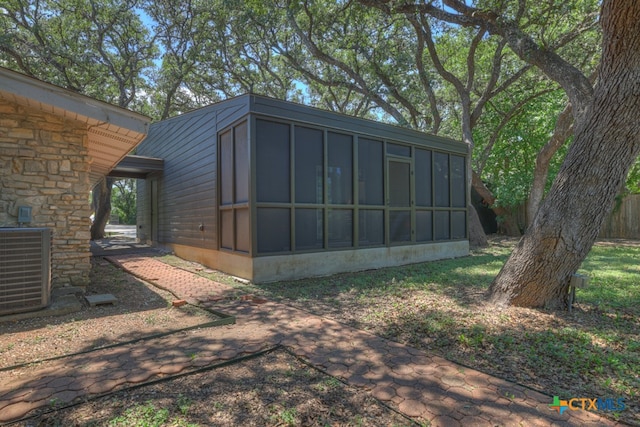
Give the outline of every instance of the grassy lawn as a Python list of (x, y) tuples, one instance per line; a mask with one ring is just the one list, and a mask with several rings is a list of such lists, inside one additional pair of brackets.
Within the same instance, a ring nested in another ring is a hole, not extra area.
[[(640, 245), (619, 246), (600, 244), (595, 246), (579, 272), (589, 275), (590, 287), (577, 290), (577, 300), (572, 313), (516, 308), (497, 310), (484, 301), (485, 292), (513, 247), (514, 241), (494, 241), (489, 248), (478, 250), (464, 258), (313, 279), (260, 285), (243, 285), (219, 273), (202, 270), (200, 274), (237, 287), (239, 292), (248, 292), (329, 317), (388, 338), (430, 351), (462, 364), (520, 383), (561, 398), (582, 397), (625, 397), (628, 409), (612, 416), (636, 424), (640, 414)], [(181, 264), (175, 257), (164, 257), (167, 262)]]

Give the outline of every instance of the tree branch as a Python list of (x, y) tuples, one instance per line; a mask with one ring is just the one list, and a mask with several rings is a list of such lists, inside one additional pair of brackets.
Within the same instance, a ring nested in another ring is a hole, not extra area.
[[(418, 14), (423, 17), (427, 15), (445, 22), (466, 27), (487, 28), (489, 33), (503, 37), (512, 50), (524, 61), (537, 67), (552, 80), (558, 83), (565, 90), (573, 107), (574, 117), (581, 117), (585, 112), (593, 97), (593, 87), (583, 73), (553, 51), (537, 45), (534, 40), (523, 32), (515, 22), (500, 16), (493, 11), (480, 10), (469, 6), (462, 0), (443, 0), (443, 4), (455, 12), (450, 12), (435, 6), (430, 2), (426, 3), (405, 3), (389, 5), (389, 1), (381, 0), (360, 0), (362, 4), (373, 6), (390, 13)], [(520, 14), (524, 10), (520, 7)], [(521, 0), (520, 6), (524, 5)]]

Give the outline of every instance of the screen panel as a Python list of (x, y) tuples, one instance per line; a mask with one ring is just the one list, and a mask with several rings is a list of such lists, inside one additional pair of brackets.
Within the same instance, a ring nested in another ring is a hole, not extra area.
[(344, 209), (330, 209), (328, 215), (328, 239), (330, 248), (353, 247), (353, 211)]
[(249, 198), (249, 145), (247, 127), (247, 123), (243, 121), (243, 123), (235, 127), (235, 139), (234, 143), (235, 151), (235, 166), (234, 170), (235, 182), (235, 203), (241, 203), (248, 202)]
[(448, 154), (436, 152), (433, 156), (434, 156), (433, 166), (434, 170), (434, 180), (435, 202), (435, 206), (440, 207), (449, 207), (450, 200), (449, 195), (449, 158)]
[(221, 247), (226, 249), (233, 250), (234, 232), (234, 214), (232, 209), (220, 210), (221, 226)]
[(435, 240), (450, 240), (450, 222), (449, 211), (436, 211), (434, 215), (435, 227)]
[(460, 156), (451, 155), (450, 159), (451, 163), (451, 205), (454, 207), (459, 207), (463, 208), (466, 207), (466, 193), (465, 189), (466, 187), (465, 183), (466, 177), (465, 158)]
[(398, 144), (388, 143), (387, 144), (387, 154), (389, 154), (398, 156), (409, 157), (411, 156), (411, 148), (408, 146)]
[(322, 249), (324, 245), (324, 220), (323, 209), (302, 209), (298, 208), (295, 212), (295, 224), (296, 230), (295, 234), (296, 250)]
[(409, 207), (411, 202), (411, 186), (410, 163), (390, 160), (388, 169), (389, 177), (389, 205), (393, 207)]
[(428, 207), (432, 206), (432, 180), (431, 151), (419, 149), (415, 149), (415, 179), (416, 205), (421, 206)]
[(410, 242), (411, 240), (411, 211), (389, 211), (389, 236), (391, 243)]
[(358, 241), (360, 246), (376, 246), (384, 244), (384, 210), (373, 210), (367, 209), (359, 211), (359, 237)]
[(289, 125), (265, 120), (256, 119), (256, 164), (257, 202), (290, 202), (290, 142)]
[(287, 252), (291, 250), (290, 237), (290, 210), (286, 208), (257, 208), (257, 244), (259, 253), (282, 252)]
[(433, 215), (431, 211), (416, 211), (416, 242), (425, 242), (433, 240)]
[(452, 239), (462, 239), (466, 238), (467, 229), (466, 228), (466, 212), (462, 211), (455, 211), (451, 212), (452, 232)]
[(221, 196), (220, 205), (226, 205), (233, 204), (233, 181), (234, 177), (233, 172), (234, 164), (232, 131), (230, 130), (220, 135), (220, 191)]
[(353, 147), (352, 136), (348, 135), (328, 132), (328, 195), (330, 204), (353, 204)]
[(323, 131), (317, 129), (295, 126), (295, 199), (296, 203), (314, 203), (319, 204), (323, 203), (323, 159), (324, 155), (323, 144)]
[(250, 252), (250, 236), (249, 209), (243, 208), (245, 209), (235, 209), (235, 222), (236, 250), (248, 253)]
[(358, 139), (358, 167), (359, 203), (365, 205), (384, 205), (384, 169), (383, 142), (364, 138)]

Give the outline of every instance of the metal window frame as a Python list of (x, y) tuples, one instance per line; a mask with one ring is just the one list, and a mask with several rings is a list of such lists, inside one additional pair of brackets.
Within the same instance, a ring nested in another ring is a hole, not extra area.
[[(217, 148), (216, 152), (217, 162), (217, 199), (216, 208), (218, 213), (217, 218), (217, 249), (221, 251), (252, 257), (256, 252), (253, 246), (252, 221), (253, 214), (251, 210), (251, 201), (254, 196), (252, 190), (253, 185), (251, 177), (255, 175), (252, 171), (253, 167), (251, 161), (254, 149), (251, 144), (251, 136), (253, 133), (249, 118), (245, 117), (217, 132), (216, 139)], [(246, 124), (247, 128), (248, 148), (248, 169), (249, 179), (248, 200), (240, 203), (236, 203), (236, 129), (243, 124)], [(223, 205), (222, 202), (222, 152), (221, 148), (222, 144), (222, 136), (228, 132), (231, 132), (232, 151), (231, 166), (231, 185), (232, 203)], [(244, 209), (248, 210), (249, 214), (249, 223), (250, 227), (249, 236), (249, 251), (237, 250), (237, 236), (236, 211)], [(222, 219), (222, 211), (231, 211), (232, 219), (232, 248), (228, 248), (222, 245), (223, 230)]]
[[(351, 249), (399, 246), (408, 246), (416, 244), (434, 243), (463, 240), (450, 238), (453, 234), (451, 211), (465, 211), (465, 235), (464, 239), (468, 239), (468, 207), (452, 207), (451, 180), (450, 176), (448, 190), (449, 206), (435, 206), (436, 191), (434, 162), (436, 153), (447, 154), (447, 166), (451, 174), (451, 155), (462, 157), (466, 164), (469, 156), (456, 152), (450, 152), (437, 147), (433, 147), (352, 132), (341, 129), (334, 129), (326, 125), (304, 122), (256, 113), (251, 113), (248, 118), (250, 150), (250, 198), (249, 202), (251, 230), (251, 256), (256, 257), (324, 252)], [(289, 159), (290, 193), (289, 202), (257, 202), (256, 176), (255, 171), (257, 160), (255, 155), (257, 139), (255, 128), (257, 119), (285, 124), (289, 125)], [(323, 203), (297, 203), (295, 199), (296, 184), (295, 179), (295, 157), (296, 127), (305, 127), (322, 131)], [(329, 132), (351, 136), (352, 154), (352, 204), (329, 203), (329, 193), (328, 178)], [(382, 142), (383, 158), (383, 197), (384, 205), (367, 205), (359, 203), (358, 171), (360, 166), (358, 153), (360, 137)], [(290, 232), (290, 251), (259, 253), (257, 249), (257, 211), (261, 208), (284, 208), (289, 210)], [(295, 215), (296, 209), (320, 209), (323, 215), (323, 248), (299, 250), (296, 246), (296, 226)], [(389, 207), (389, 176), (388, 169), (390, 161), (404, 162), (410, 165), (410, 207)], [(380, 245), (360, 246), (359, 225), (360, 210), (383, 210), (384, 242)], [(329, 247), (329, 214), (330, 210), (350, 210), (352, 215), (352, 245), (347, 247)], [(417, 149), (431, 152), (431, 206), (417, 206), (415, 175)], [(390, 242), (390, 211), (410, 211), (411, 225), (411, 240), (406, 242)], [(417, 241), (416, 224), (416, 214), (419, 210), (432, 212), (431, 231), (432, 241)], [(436, 240), (436, 212), (446, 211), (450, 213), (449, 224), (449, 240)], [(387, 153), (387, 144), (403, 145), (410, 148), (410, 157)], [(465, 192), (468, 192), (467, 172), (465, 168)]]

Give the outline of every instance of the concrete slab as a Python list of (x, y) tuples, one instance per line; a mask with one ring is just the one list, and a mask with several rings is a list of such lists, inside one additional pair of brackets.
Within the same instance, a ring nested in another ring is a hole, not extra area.
[(111, 294), (99, 294), (97, 295), (85, 295), (85, 299), (89, 304), (91, 306), (110, 304), (117, 302), (117, 298)]

